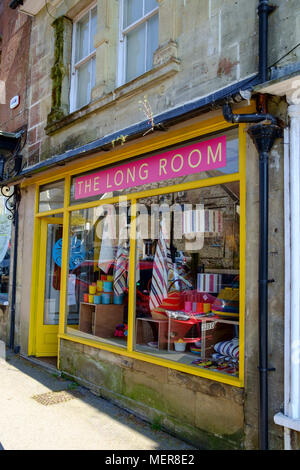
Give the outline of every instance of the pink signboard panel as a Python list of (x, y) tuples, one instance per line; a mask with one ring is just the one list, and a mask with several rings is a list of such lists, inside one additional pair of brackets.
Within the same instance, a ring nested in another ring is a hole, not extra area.
[(124, 190), (127, 188), (136, 187), (143, 185), (180, 177), (201, 172), (218, 169), (226, 166), (226, 136), (222, 136), (202, 142), (193, 144), (163, 153), (104, 170), (75, 178), (75, 200), (88, 198), (110, 192)]

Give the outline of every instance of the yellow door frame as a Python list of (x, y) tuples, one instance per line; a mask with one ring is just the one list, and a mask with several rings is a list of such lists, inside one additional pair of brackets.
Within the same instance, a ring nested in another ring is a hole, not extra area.
[(53, 348), (47, 347), (44, 343), (43, 339), (45, 334), (50, 335), (58, 335), (59, 325), (44, 325), (45, 292), (46, 270), (46, 261), (47, 245), (48, 241), (47, 234), (48, 225), (51, 224), (63, 225), (63, 217), (50, 217), (46, 215), (46, 216), (40, 219), (38, 223), (39, 239), (38, 253), (36, 253), (38, 259), (36, 277), (36, 293), (34, 297), (36, 302), (35, 313), (35, 326), (33, 334), (34, 335), (34, 339), (30, 355), (34, 355), (38, 357), (45, 356), (58, 355), (58, 345), (56, 351), (52, 351)]

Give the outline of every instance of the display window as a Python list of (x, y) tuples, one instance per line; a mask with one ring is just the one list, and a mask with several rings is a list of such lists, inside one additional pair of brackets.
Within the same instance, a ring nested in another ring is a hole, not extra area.
[[(135, 346), (137, 351), (200, 368), (210, 369), (225, 374), (239, 375), (239, 241), (240, 209), (239, 182), (139, 199), (137, 207), (136, 266), (136, 317)], [(147, 269), (139, 269), (144, 264)]]
[(245, 141), (243, 125), (223, 129), (219, 123), (211, 131), (199, 137), (193, 127), (194, 138), (182, 139), (171, 145), (158, 144), (148, 151), (127, 159), (104, 160), (101, 167), (93, 165), (66, 173), (64, 180), (44, 182), (38, 187), (38, 200), (36, 213), (35, 238), (39, 240), (39, 224), (44, 218), (62, 213), (53, 241), (52, 256), (53, 272), (60, 272), (57, 282), (59, 313), (59, 328), (58, 337), (104, 349), (118, 354), (243, 387), (245, 268)]
[(130, 244), (130, 204), (121, 202), (116, 204), (106, 204), (94, 208), (71, 212), (70, 216), (67, 299), (67, 318), (68, 332), (75, 334), (78, 330), (78, 334), (86, 338), (90, 337), (121, 346), (126, 346), (128, 323), (128, 286), (129, 282), (128, 267)]

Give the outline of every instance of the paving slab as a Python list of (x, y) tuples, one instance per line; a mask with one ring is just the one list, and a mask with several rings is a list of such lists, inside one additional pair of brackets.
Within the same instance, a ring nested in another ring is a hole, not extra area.
[(0, 359), (0, 446), (7, 450), (163, 450), (195, 450), (192, 446), (160, 430), (155, 430), (147, 423), (71, 381), (59, 376), (54, 370), (46, 369), (19, 356), (8, 353), (6, 359)]

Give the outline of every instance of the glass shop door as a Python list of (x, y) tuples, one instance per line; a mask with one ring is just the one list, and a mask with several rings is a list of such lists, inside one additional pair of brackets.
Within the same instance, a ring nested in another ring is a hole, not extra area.
[(36, 356), (45, 357), (57, 356), (58, 346), (59, 309), (60, 301), (61, 269), (62, 233), (63, 235), (63, 219), (61, 215), (57, 217), (45, 218), (41, 220), (40, 252), (37, 303), (37, 317), (36, 340)]

